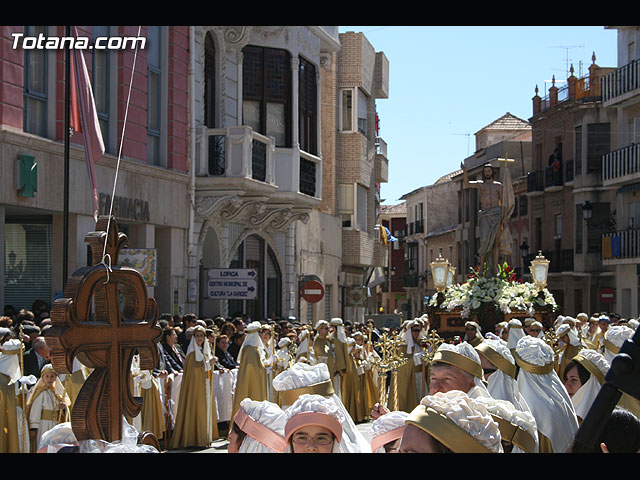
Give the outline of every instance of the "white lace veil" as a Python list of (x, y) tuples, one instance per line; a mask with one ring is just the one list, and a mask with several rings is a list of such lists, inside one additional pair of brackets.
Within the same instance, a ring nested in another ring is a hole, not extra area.
[[(315, 365), (310, 365), (301, 362), (297, 362), (290, 368), (282, 372), (273, 379), (273, 386), (276, 391), (281, 392), (299, 389), (331, 381), (327, 365), (323, 363), (319, 363)], [(344, 449), (350, 453), (370, 452), (370, 445), (368, 441), (358, 429), (338, 396), (334, 393), (325, 396), (332, 399), (340, 411), (344, 418), (343, 429), (343, 438), (342, 442)], [(290, 405), (285, 404), (283, 400), (282, 408), (285, 408)], [(306, 391), (302, 393), (310, 393)]]
[[(405, 421), (409, 414), (402, 411), (393, 411), (381, 416), (372, 422), (369, 433), (371, 440), (371, 446), (373, 453), (386, 453), (384, 446), (387, 443), (394, 441), (398, 438), (401, 438), (405, 425)], [(375, 448), (378, 444), (379, 446)]]
[[(254, 401), (247, 398), (240, 403), (240, 408), (255, 422), (267, 428), (280, 436), (284, 437), (284, 429), (286, 421), (284, 411), (276, 404), (266, 401)], [(248, 434), (247, 434), (238, 450), (238, 453), (279, 453)]]
[[(309, 394), (303, 394), (290, 406), (284, 410), (285, 416), (287, 424), (293, 418), (302, 413), (309, 412), (322, 413), (330, 416), (337, 420), (342, 427), (342, 435), (340, 441), (334, 442), (332, 453), (354, 453), (349, 445), (349, 440), (345, 435), (344, 428), (346, 419), (340, 407), (333, 398), (319, 395)], [(291, 446), (289, 444), (284, 453), (291, 453)]]
[(609, 327), (605, 333), (604, 338), (605, 339), (604, 344), (605, 347), (604, 352), (604, 356), (610, 364), (624, 342), (624, 341), (630, 338), (634, 335), (635, 331), (627, 326), (621, 325), (615, 325)]

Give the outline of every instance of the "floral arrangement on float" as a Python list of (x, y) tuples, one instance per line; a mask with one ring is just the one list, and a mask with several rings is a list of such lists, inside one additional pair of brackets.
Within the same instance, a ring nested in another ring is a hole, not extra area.
[(495, 309), (497, 313), (507, 314), (517, 312), (525, 312), (531, 315), (535, 314), (537, 309), (556, 311), (558, 307), (552, 294), (547, 288), (539, 289), (535, 283), (524, 282), (520, 279), (516, 279), (515, 272), (506, 262), (498, 266), (498, 274), (494, 276), (487, 276), (488, 266), (484, 263), (484, 271), (480, 275), (478, 267), (471, 268), (471, 273), (467, 274), (468, 279), (466, 283), (449, 285), (442, 293), (444, 297), (440, 303), (438, 296), (433, 296), (430, 300), (430, 305), (450, 312), (459, 309), (461, 317), (466, 318), (483, 316), (488, 309)]

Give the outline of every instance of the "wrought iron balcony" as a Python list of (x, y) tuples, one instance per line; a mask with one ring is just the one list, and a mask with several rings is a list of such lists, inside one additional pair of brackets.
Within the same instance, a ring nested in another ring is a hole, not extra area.
[(574, 265), (574, 249), (565, 249), (558, 252), (546, 252), (546, 258), (550, 260), (549, 270), (551, 273), (568, 272), (573, 271)]
[(602, 160), (602, 178), (604, 184), (625, 180), (625, 177), (630, 180), (637, 180), (640, 176), (640, 148), (640, 144), (632, 144), (622, 148), (603, 155)]
[(314, 197), (319, 196), (317, 195), (318, 167), (317, 163), (312, 160), (301, 155), (300, 160), (300, 169), (299, 192)]
[(420, 285), (420, 281), (419, 274), (417, 273), (405, 273), (403, 276), (404, 283), (404, 287), (407, 288), (415, 288), (419, 286)]
[(542, 192), (544, 191), (544, 185), (543, 180), (542, 171), (531, 171), (533, 172), (528, 172), (527, 177), (527, 193)]
[(574, 160), (567, 160), (565, 163), (565, 181), (568, 183), (574, 180)]
[(555, 170), (553, 166), (549, 166), (545, 168), (545, 189), (549, 189), (553, 187), (560, 187), (563, 185), (562, 176), (562, 169)]
[(619, 68), (602, 78), (602, 99), (606, 106), (607, 103), (614, 103), (635, 90), (640, 89), (640, 61), (634, 60), (629, 63)]
[(630, 229), (602, 234), (602, 260), (626, 260), (638, 261), (640, 258), (640, 229)]

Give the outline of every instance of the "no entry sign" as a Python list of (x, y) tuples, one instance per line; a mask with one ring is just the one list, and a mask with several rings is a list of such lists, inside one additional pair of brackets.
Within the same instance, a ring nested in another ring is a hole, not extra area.
[(302, 286), (301, 291), (301, 295), (303, 299), (310, 303), (316, 303), (322, 300), (324, 296), (324, 288), (322, 283), (318, 281), (314, 280), (306, 281)]
[(615, 292), (613, 289), (609, 288), (603, 288), (600, 293), (600, 298), (603, 303), (611, 303), (615, 301)]

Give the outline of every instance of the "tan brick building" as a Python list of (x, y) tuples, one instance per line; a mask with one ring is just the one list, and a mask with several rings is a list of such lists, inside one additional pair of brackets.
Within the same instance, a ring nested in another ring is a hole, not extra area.
[(340, 49), (337, 55), (337, 125), (336, 158), (337, 210), (342, 222), (342, 285), (344, 289), (342, 317), (350, 321), (363, 321), (365, 313), (375, 312), (375, 296), (368, 297), (367, 284), (374, 268), (387, 265), (387, 251), (379, 241), (379, 233), (375, 226), (380, 205), (379, 182), (387, 182), (388, 162), (385, 142), (379, 135), (377, 128), (376, 100), (388, 98), (389, 90), (389, 63), (383, 52), (377, 52), (362, 33), (348, 32), (340, 35)]
[[(616, 114), (614, 109), (602, 108), (601, 78), (612, 70), (597, 66), (594, 54), (588, 75), (582, 78), (575, 77), (571, 66), (571, 74), (561, 89), (552, 84), (546, 97), (542, 99), (537, 93), (533, 98), (533, 115), (530, 120), (532, 127), (532, 168), (527, 177), (527, 194), (529, 198), (529, 234), (530, 257), (540, 251), (551, 261), (548, 286), (561, 308), (559, 313), (574, 315), (582, 311), (589, 313), (610, 311), (611, 306), (600, 301), (600, 292), (615, 285), (614, 271), (602, 263), (602, 236), (613, 228), (615, 212), (615, 190), (604, 188), (602, 182), (602, 155), (609, 151)], [(582, 208), (591, 205), (592, 216), (587, 222)]]
[(605, 152), (602, 158), (602, 187), (613, 189), (615, 196), (611, 207), (615, 212), (616, 229), (603, 235), (602, 263), (606, 268), (615, 268), (615, 282), (612, 286), (615, 293), (612, 309), (625, 318), (637, 318), (640, 314), (639, 268), (640, 260), (640, 165), (640, 26), (613, 26), (604, 28), (616, 29), (618, 40), (618, 67), (603, 78), (602, 102), (603, 107), (615, 110), (615, 120), (611, 125), (611, 140), (610, 151)]

